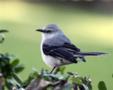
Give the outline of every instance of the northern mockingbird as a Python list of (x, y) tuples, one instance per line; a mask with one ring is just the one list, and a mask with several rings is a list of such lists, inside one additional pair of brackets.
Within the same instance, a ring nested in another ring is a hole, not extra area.
[(51, 72), (57, 67), (68, 64), (77, 63), (78, 61), (82, 61), (84, 62), (86, 61), (84, 57), (87, 56), (96, 56), (101, 55), (106, 53), (98, 52), (81, 52), (79, 48), (78, 48), (73, 44), (71, 42), (64, 34), (57, 25), (53, 24), (50, 24), (41, 29), (37, 29), (36, 31), (42, 32), (41, 50), (42, 57), (44, 61), (48, 66), (53, 67), (52, 71)]

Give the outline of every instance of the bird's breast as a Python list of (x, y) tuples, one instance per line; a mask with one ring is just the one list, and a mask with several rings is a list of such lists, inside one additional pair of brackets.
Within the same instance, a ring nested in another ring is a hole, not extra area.
[(42, 58), (46, 65), (48, 65), (50, 67), (60, 66), (61, 64), (59, 59), (58, 61), (58, 59), (53, 57), (49, 55), (44, 54), (43, 49), (42, 48), (43, 48), (41, 44), (41, 51)]

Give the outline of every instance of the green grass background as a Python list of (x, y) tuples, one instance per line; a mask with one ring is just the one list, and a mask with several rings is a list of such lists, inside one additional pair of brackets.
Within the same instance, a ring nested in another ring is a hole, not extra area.
[(87, 11), (80, 9), (78, 9), (75, 7), (63, 5), (59, 6), (58, 5), (54, 5), (40, 4), (42, 3), (36, 4), (17, 2), (0, 2), (0, 29), (8, 29), (10, 32), (6, 35), (6, 39), (4, 43), (0, 45), (0, 52), (4, 52), (5, 53), (7, 52), (15, 55), (20, 59), (22, 64), (24, 64), (26, 68), (25, 69), (20, 75), (23, 79), (26, 79), (29, 73), (32, 72), (32, 68), (36, 68), (37, 70), (41, 70), (42, 68), (47, 69), (51, 69), (43, 63), (40, 52), (40, 48), (41, 34), (35, 31), (38, 28), (40, 28), (45, 25), (52, 23), (58, 24), (66, 35), (68, 36), (73, 43), (79, 47), (83, 51), (100, 51), (110, 53), (104, 56), (94, 57), (86, 57), (87, 61), (86, 63), (82, 63), (69, 65), (66, 66), (66, 71), (78, 72), (81, 75), (88, 75), (91, 77), (93, 85), (93, 90), (98, 90), (97, 86), (99, 81), (105, 81), (108, 90), (113, 90), (113, 76), (112, 78), (113, 70), (113, 16), (112, 14), (108, 15), (93, 11)]

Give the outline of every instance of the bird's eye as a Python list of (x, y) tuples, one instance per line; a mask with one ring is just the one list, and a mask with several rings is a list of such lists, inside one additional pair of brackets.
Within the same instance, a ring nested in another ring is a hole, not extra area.
[(46, 30), (46, 33), (51, 33), (53, 31), (49, 30)]

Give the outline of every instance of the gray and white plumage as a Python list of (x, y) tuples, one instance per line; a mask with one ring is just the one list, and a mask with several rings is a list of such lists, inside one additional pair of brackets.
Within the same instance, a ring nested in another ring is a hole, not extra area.
[(105, 53), (97, 52), (84, 52), (84, 53), (80, 51), (80, 49), (78, 48), (73, 44), (71, 42), (64, 34), (57, 25), (53, 24), (50, 24), (41, 29), (37, 29), (37, 31), (42, 32), (42, 36), (41, 49), (41, 53), (44, 61), (48, 66), (53, 67), (59, 67), (59, 66), (73, 63), (77, 63), (78, 62), (78, 58), (82, 60), (83, 61), (85, 61), (85, 58), (83, 57), (88, 56), (95, 56), (100, 55)]

